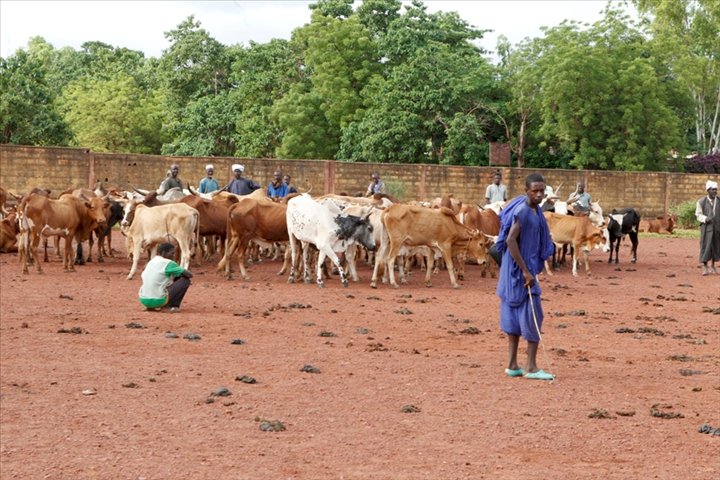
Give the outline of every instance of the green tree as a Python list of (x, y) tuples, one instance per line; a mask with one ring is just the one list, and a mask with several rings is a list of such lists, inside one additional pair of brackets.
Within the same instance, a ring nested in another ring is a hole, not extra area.
[[(274, 105), (274, 113), (283, 131), (282, 144), (279, 155), (295, 158), (312, 158), (313, 154), (325, 158), (335, 158), (339, 145), (343, 127), (363, 116), (364, 104), (361, 92), (375, 74), (381, 70), (375, 45), (368, 31), (355, 16), (345, 19), (323, 15), (321, 8), (313, 11), (311, 23), (295, 31), (292, 38), (296, 44), (305, 45), (303, 58), (304, 78), (292, 88), (288, 95)], [(313, 132), (309, 132), (307, 121), (312, 121)], [(308, 142), (301, 141), (305, 135), (310, 135)]]
[[(478, 131), (486, 128), (489, 122), (486, 112), (477, 108), (478, 104), (491, 101), (496, 94), (493, 68), (470, 41), (481, 36), (483, 32), (471, 28), (453, 12), (428, 14), (421, 2), (416, 1), (398, 18), (390, 23), (387, 33), (378, 42), (386, 71), (382, 77), (374, 79), (363, 92), (367, 105), (365, 115), (344, 130), (339, 157), (357, 161), (393, 161), (409, 163), (430, 162), (477, 164), (481, 158), (469, 159), (470, 152), (478, 152), (480, 147), (473, 143), (479, 138)], [(444, 147), (449, 135), (453, 146), (447, 151)]]
[(5, 59), (0, 57), (0, 143), (6, 143), (43, 146), (50, 145), (67, 145), (72, 138), (72, 132), (57, 110), (55, 92), (47, 81), (45, 68), (41, 60), (33, 57), (24, 50), (18, 50), (15, 54)]
[(720, 2), (714, 0), (634, 0), (635, 4), (644, 18), (649, 23), (656, 47), (655, 54), (667, 58), (672, 68), (672, 75), (692, 97), (694, 133), (691, 143), (691, 149), (707, 153), (720, 151)]
[(75, 133), (75, 144), (103, 152), (151, 153), (158, 153), (163, 141), (160, 134), (163, 121), (162, 106), (162, 98), (154, 91), (146, 91), (140, 88), (134, 78), (122, 73), (117, 73), (115, 77), (108, 79), (101, 79), (85, 77), (72, 83), (66, 87), (61, 99), (61, 103), (65, 118)]
[(236, 136), (236, 148), (235, 155), (241, 157), (274, 157), (280, 145), (281, 133), (280, 125), (270, 117), (274, 103), (286, 95), (290, 88), (302, 75), (297, 66), (296, 55), (288, 40), (273, 39), (269, 43), (263, 44), (251, 42), (249, 47), (241, 53), (233, 64), (231, 83), (235, 86), (229, 95), (229, 102), (235, 105), (239, 113), (235, 120)]
[(227, 81), (230, 74), (232, 59), (227, 53), (225, 46), (210, 36), (208, 32), (200, 27), (201, 23), (194, 20), (194, 16), (191, 16), (179, 24), (177, 28), (165, 33), (165, 37), (171, 42), (171, 46), (163, 52), (159, 65), (168, 91), (168, 98), (172, 106), (182, 106), (190, 100), (199, 98), (209, 94), (216, 94), (227, 89), (228, 85)]
[(235, 152), (234, 127), (238, 112), (228, 100), (228, 92), (231, 88), (229, 81), (233, 59), (239, 54), (239, 48), (228, 48), (213, 38), (190, 16), (175, 28), (164, 35), (172, 44), (163, 54), (158, 65), (166, 101), (165, 110), (168, 121), (164, 129), (169, 139), (162, 147), (162, 154), (209, 155), (231, 155)]
[(571, 165), (578, 168), (637, 170), (661, 168), (669, 152), (682, 143), (678, 116), (670, 107), (668, 71), (651, 54), (650, 45), (630, 19), (620, 11), (609, 7), (605, 11), (605, 18), (586, 30), (580, 30), (575, 22), (567, 22), (546, 31), (536, 63), (531, 65), (523, 78), (527, 79), (529, 74), (541, 79), (538, 100), (539, 127), (534, 134), (542, 147), (563, 157), (568, 153), (572, 156)]

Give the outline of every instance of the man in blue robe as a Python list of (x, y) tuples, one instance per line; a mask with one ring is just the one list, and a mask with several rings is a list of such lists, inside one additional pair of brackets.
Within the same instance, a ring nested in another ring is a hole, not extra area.
[[(501, 228), (496, 246), (502, 255), (497, 293), (500, 298), (500, 328), (508, 335), (509, 347), (509, 361), (505, 371), (508, 376), (524, 376), (531, 379), (552, 380), (554, 376), (538, 368), (536, 358), (543, 318), (543, 312), (540, 298), (541, 290), (535, 276), (543, 270), (544, 260), (551, 257), (553, 253), (553, 245), (545, 218), (539, 206), (544, 196), (545, 186), (544, 178), (538, 174), (531, 174), (525, 179), (526, 195), (512, 199), (500, 214)], [(518, 366), (517, 353), (520, 335), (528, 342), (527, 355), (527, 363), (524, 369)]]

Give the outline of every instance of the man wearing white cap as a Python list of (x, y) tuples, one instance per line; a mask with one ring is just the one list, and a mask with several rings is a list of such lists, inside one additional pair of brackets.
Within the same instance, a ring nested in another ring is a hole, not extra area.
[(209, 193), (220, 189), (219, 185), (216, 179), (213, 178), (214, 170), (214, 166), (211, 164), (207, 164), (205, 168), (207, 176), (199, 182), (199, 193)]
[(261, 186), (249, 179), (243, 177), (242, 175), (244, 171), (244, 166), (240, 164), (233, 164), (232, 169), (235, 177), (226, 188), (231, 193), (239, 195), (247, 195), (260, 188)]
[(717, 274), (715, 262), (720, 260), (720, 202), (717, 198), (718, 187), (718, 183), (713, 181), (707, 180), (706, 186), (707, 195), (697, 201), (695, 214), (697, 219), (700, 223), (700, 251), (699, 260), (704, 266), (702, 275)]

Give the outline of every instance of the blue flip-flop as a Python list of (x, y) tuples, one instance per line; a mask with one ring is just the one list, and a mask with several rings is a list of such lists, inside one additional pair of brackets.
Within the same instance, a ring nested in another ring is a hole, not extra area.
[(510, 377), (516, 377), (523, 376), (524, 372), (521, 368), (515, 369), (507, 369), (506, 367), (505, 371), (506, 375)]
[(535, 372), (528, 373), (524, 374), (524, 378), (530, 379), (547, 380), (554, 380), (555, 376), (549, 373), (545, 372), (542, 369)]

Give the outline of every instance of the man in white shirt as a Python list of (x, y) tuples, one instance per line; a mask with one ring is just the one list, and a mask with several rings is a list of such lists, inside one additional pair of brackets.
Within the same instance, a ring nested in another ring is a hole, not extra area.
[(489, 185), (486, 189), (485, 198), (487, 204), (493, 203), (501, 201), (507, 201), (507, 191), (506, 186), (501, 184), (502, 176), (501, 172), (497, 171), (494, 175), (493, 179), (493, 183)]

